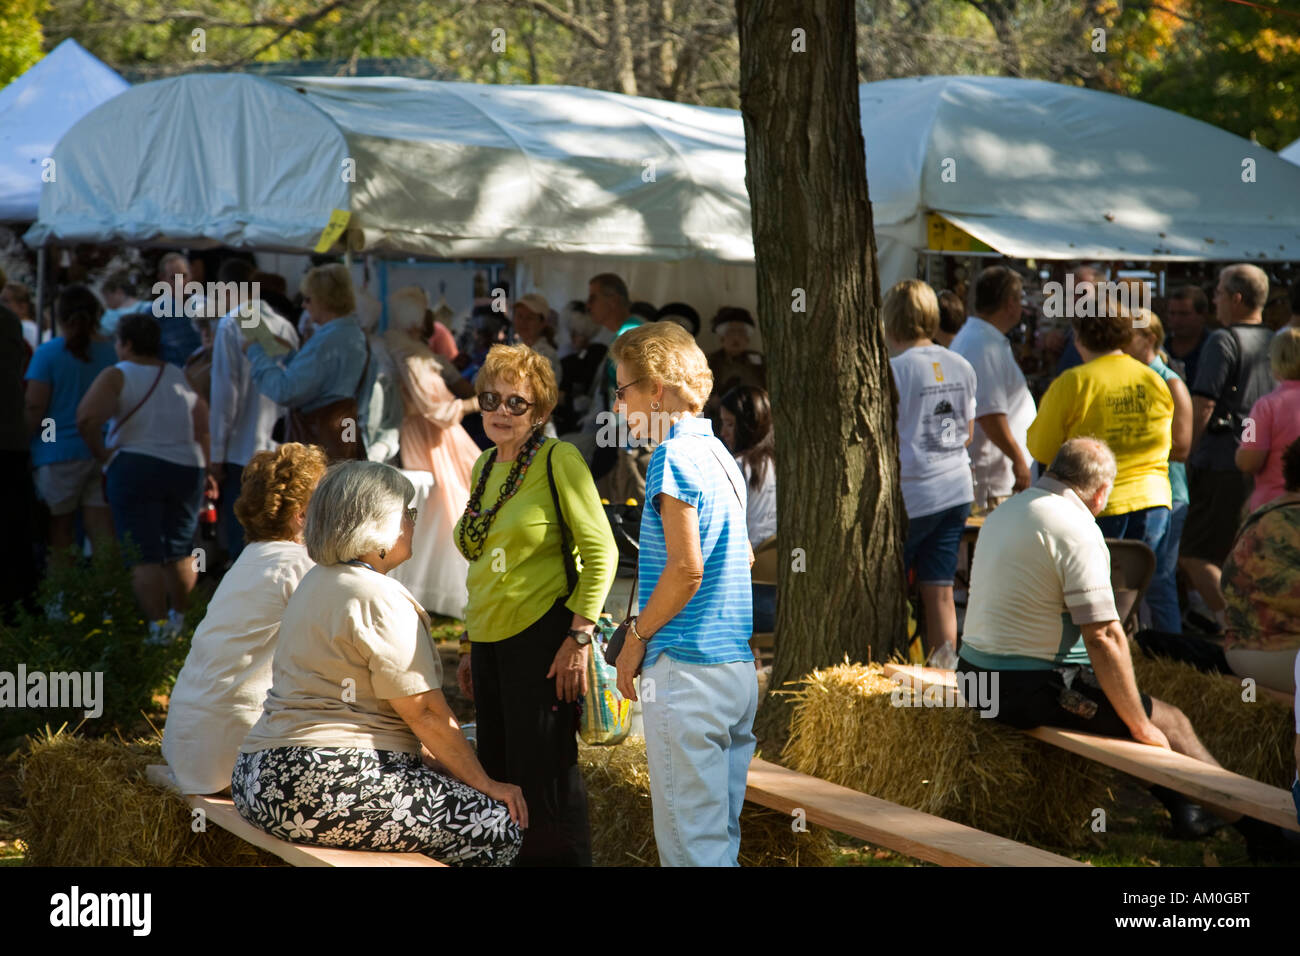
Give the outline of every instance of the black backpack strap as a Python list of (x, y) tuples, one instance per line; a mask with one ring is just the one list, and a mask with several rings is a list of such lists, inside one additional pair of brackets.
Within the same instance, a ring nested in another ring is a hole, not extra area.
[(557, 517), (561, 538), (561, 548), (565, 565), (566, 579), (570, 595), (576, 589), (578, 576), (573, 553), (573, 545), (560, 503), (552, 466), (552, 459), (555, 446), (559, 443), (557, 439), (548, 451), (547, 458), (547, 476), (554, 507)]

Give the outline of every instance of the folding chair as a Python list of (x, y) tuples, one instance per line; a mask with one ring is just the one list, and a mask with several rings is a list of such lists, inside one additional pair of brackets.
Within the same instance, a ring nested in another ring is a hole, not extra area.
[(1106, 543), (1110, 553), (1112, 586), (1119, 618), (1127, 635), (1132, 638), (1140, 628), (1139, 611), (1142, 600), (1154, 574), (1156, 563), (1155, 553), (1142, 541), (1106, 538)]

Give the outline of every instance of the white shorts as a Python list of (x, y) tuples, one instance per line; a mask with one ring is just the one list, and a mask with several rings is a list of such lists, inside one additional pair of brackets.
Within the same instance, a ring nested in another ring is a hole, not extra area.
[(73, 513), (80, 507), (108, 507), (103, 494), (101, 465), (94, 459), (77, 459), (40, 466), (35, 470), (35, 482), (38, 494), (46, 503), (52, 515), (61, 516)]

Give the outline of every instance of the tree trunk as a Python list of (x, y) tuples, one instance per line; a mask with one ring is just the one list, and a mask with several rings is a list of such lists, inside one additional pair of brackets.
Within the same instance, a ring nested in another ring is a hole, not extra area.
[(612, 87), (615, 91), (630, 95), (636, 95), (638, 90), (633, 58), (626, 0), (611, 0), (609, 7), (608, 53), (610, 58)]
[[(880, 294), (860, 122), (853, 0), (737, 0), (740, 47), (740, 96), (747, 143), (747, 178), (756, 256), (759, 320), (768, 359), (776, 444), (780, 564), (773, 689), (841, 660), (886, 660), (906, 642), (906, 604), (902, 549), (905, 519), (898, 479), (897, 401), (879, 314)], [(789, 708), (780, 696), (765, 703), (764, 726), (780, 735)], [(807, 52), (793, 52), (792, 30), (805, 30)], [(796, 311), (798, 289), (806, 295), (806, 311)]]

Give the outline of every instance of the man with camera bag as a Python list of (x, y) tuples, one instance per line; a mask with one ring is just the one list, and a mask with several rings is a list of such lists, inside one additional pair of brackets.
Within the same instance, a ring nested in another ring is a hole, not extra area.
[(1251, 492), (1251, 479), (1236, 468), (1234, 458), (1246, 417), (1255, 400), (1275, 388), (1268, 357), (1272, 330), (1263, 325), (1262, 310), (1268, 296), (1269, 280), (1260, 267), (1236, 263), (1221, 270), (1214, 298), (1217, 319), (1224, 324), (1206, 340), (1198, 362), (1196, 378), (1190, 384), (1193, 406), (1193, 445), (1187, 463), (1190, 504), (1180, 548), (1180, 565), (1220, 625), (1225, 605), (1219, 587), (1221, 567), (1229, 551)]

